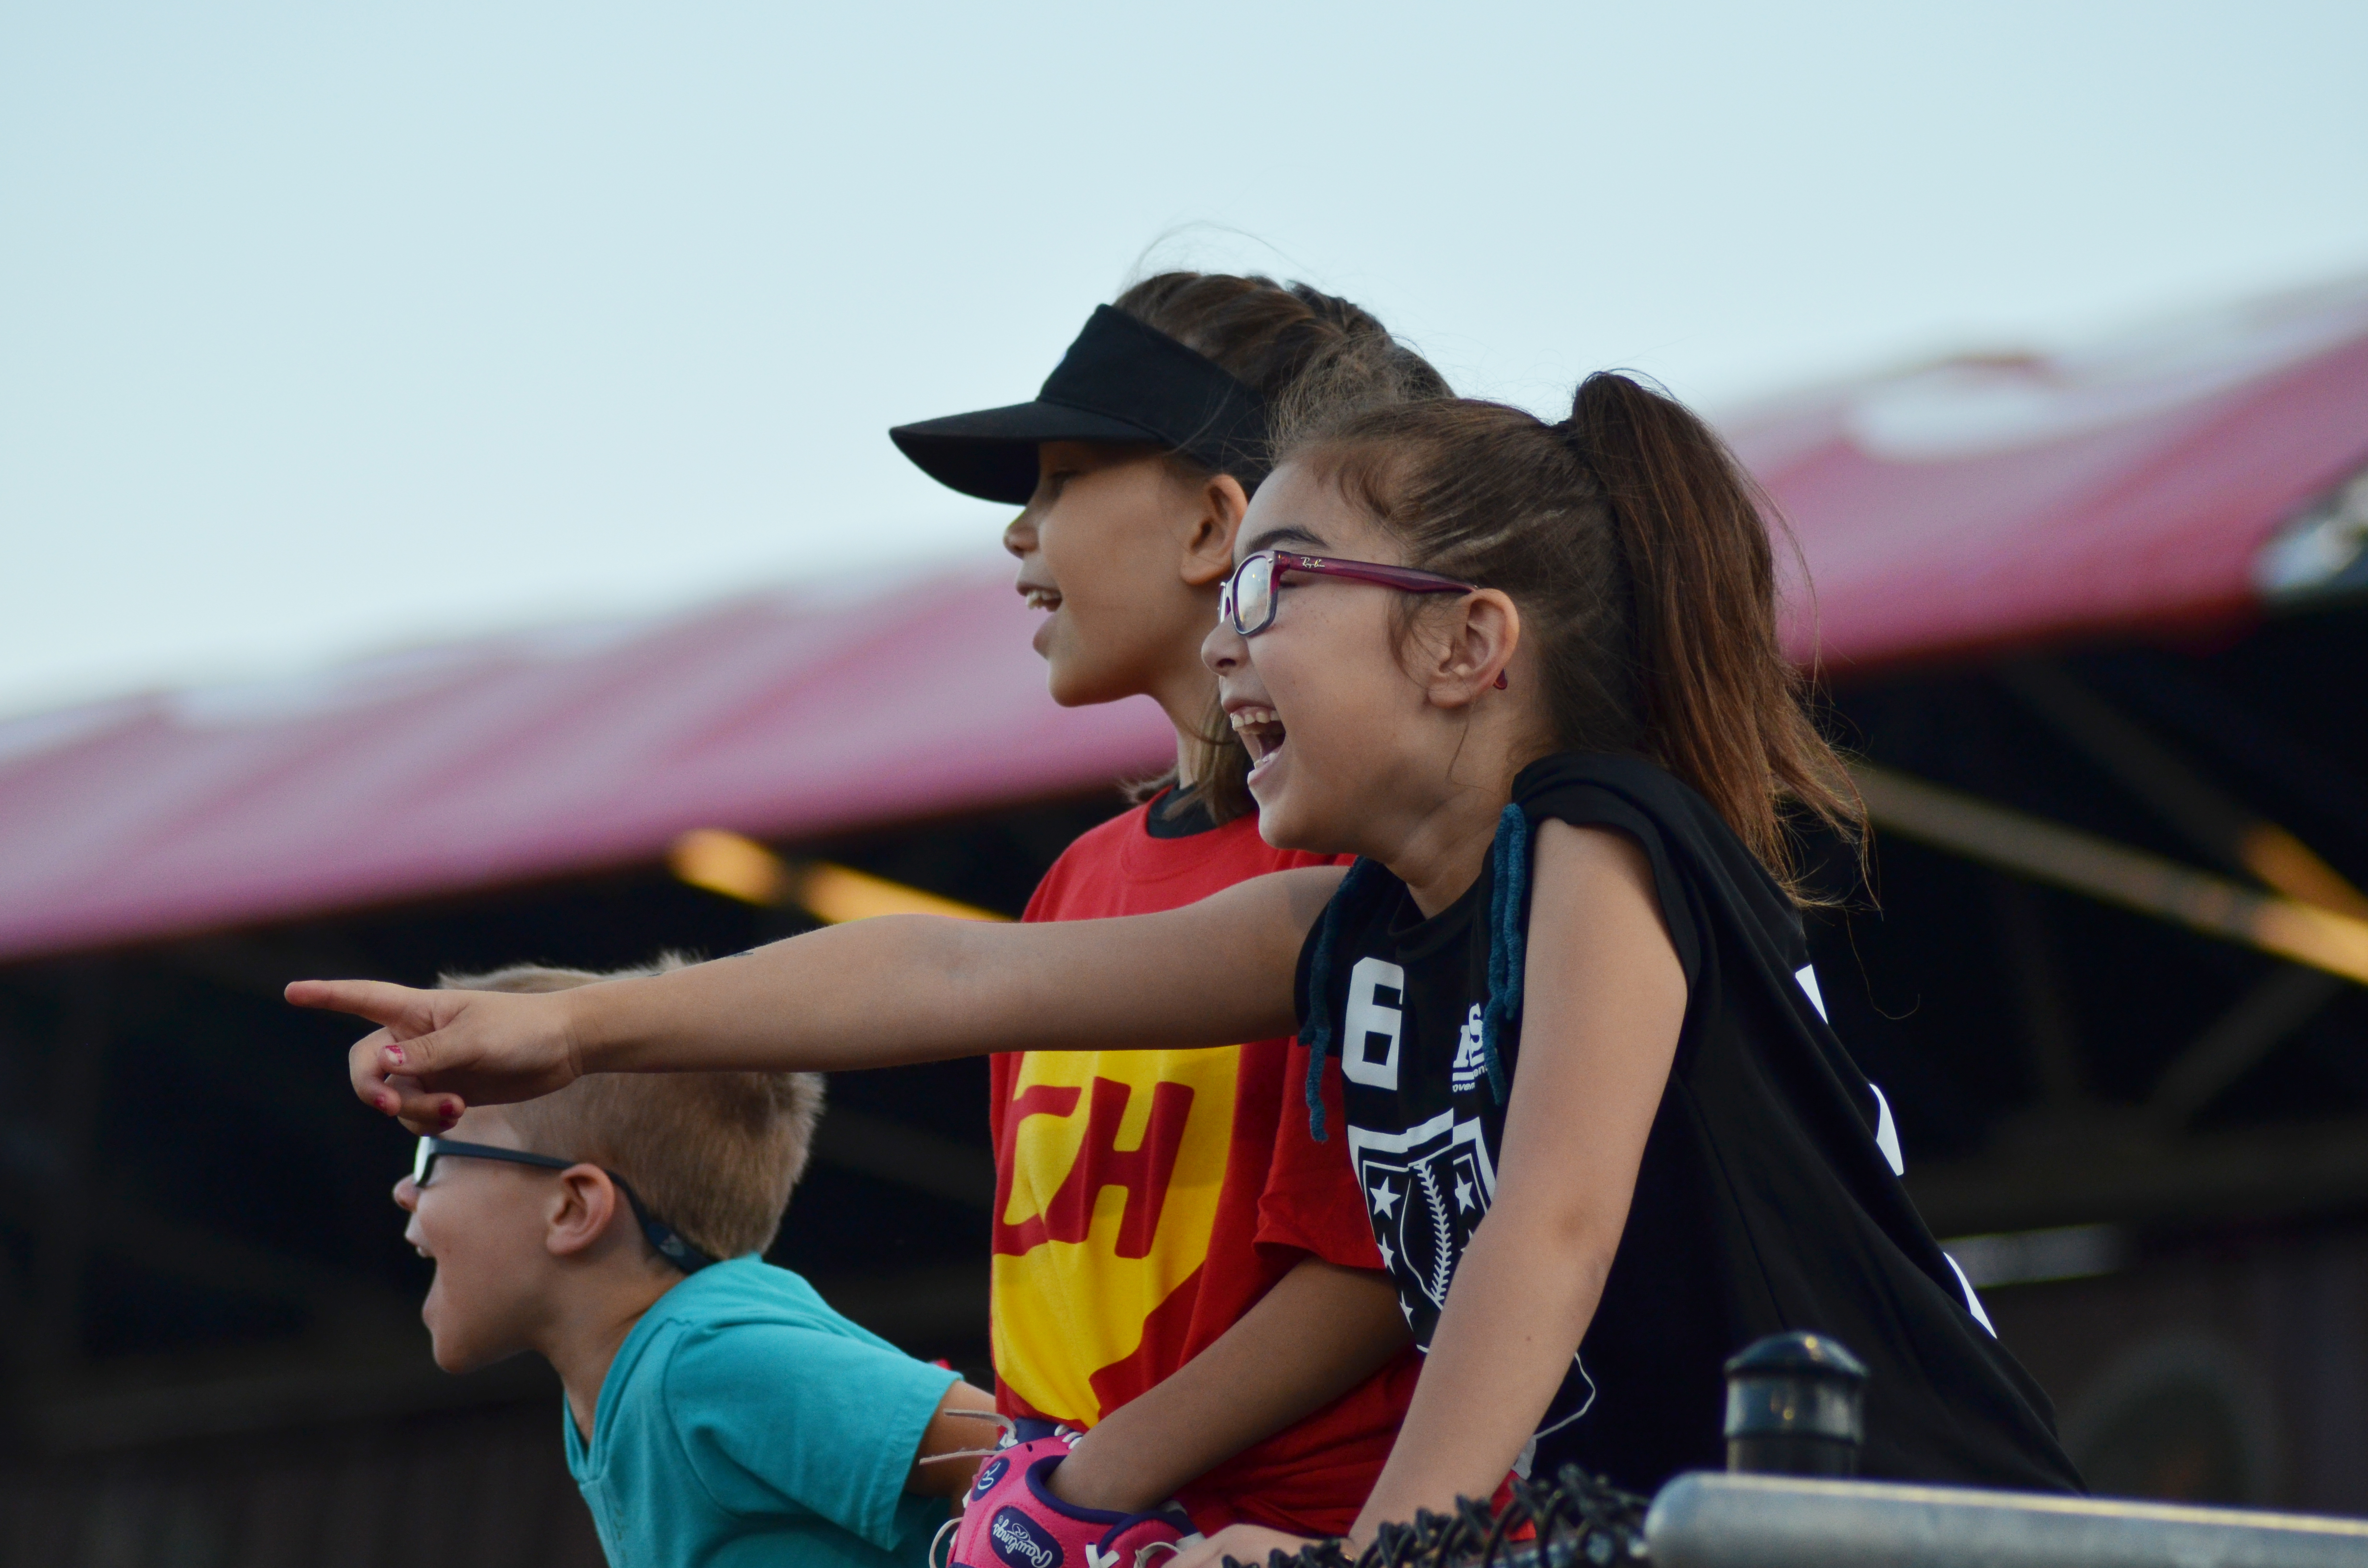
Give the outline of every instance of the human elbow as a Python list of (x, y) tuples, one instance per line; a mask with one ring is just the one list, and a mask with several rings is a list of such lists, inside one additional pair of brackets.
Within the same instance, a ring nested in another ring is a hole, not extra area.
[(1494, 1244), (1516, 1249), (1535, 1267), (1567, 1275), (1572, 1285), (1599, 1289), (1607, 1277), (1624, 1226), (1625, 1212), (1611, 1213), (1602, 1203), (1558, 1195), (1530, 1202), (1509, 1194), (1514, 1201), (1499, 1201), (1492, 1210), (1482, 1228)]

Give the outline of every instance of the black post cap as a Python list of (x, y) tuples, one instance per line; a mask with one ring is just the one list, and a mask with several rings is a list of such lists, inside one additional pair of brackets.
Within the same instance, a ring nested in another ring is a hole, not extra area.
[(1854, 1474), (1864, 1434), (1862, 1395), (1869, 1370), (1847, 1347), (1827, 1335), (1796, 1332), (1768, 1336), (1751, 1345), (1724, 1364), (1728, 1384), (1725, 1426), (1729, 1470), (1736, 1471), (1832, 1476)]

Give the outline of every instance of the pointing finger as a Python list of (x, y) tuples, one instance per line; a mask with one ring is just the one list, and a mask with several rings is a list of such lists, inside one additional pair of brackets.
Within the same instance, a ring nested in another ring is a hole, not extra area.
[(434, 1028), (429, 1010), (434, 994), (382, 982), (302, 980), (290, 983), (284, 991), (286, 1000), (297, 1006), (350, 1014), (408, 1035)]

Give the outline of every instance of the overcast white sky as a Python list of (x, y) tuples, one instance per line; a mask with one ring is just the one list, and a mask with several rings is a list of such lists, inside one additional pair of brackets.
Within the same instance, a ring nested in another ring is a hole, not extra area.
[(889, 424), (1027, 397), (1084, 318), (1166, 233), (1160, 258), (1303, 276), (1372, 306), (1471, 391), (1545, 407), (1587, 368), (1640, 366), (1712, 409), (1792, 383), (1959, 347), (2054, 341), (2180, 306), (2368, 269), (2368, 5), (1934, 5), (956, 6), (109, 4), (0, 0), (0, 713), (146, 685), (256, 673), (422, 638), (648, 607), (860, 565), (986, 549), (1004, 512), (945, 494), (904, 464), (882, 434)]

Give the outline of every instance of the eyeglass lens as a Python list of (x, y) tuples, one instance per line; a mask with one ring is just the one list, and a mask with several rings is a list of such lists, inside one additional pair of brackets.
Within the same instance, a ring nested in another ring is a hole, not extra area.
[(428, 1182), (436, 1159), (431, 1138), (422, 1137), (417, 1142), (412, 1176), (416, 1187), (424, 1187)]
[(1272, 619), (1273, 604), (1274, 557), (1261, 553), (1245, 562), (1235, 576), (1232, 619), (1236, 632), (1246, 636), (1262, 629)]

